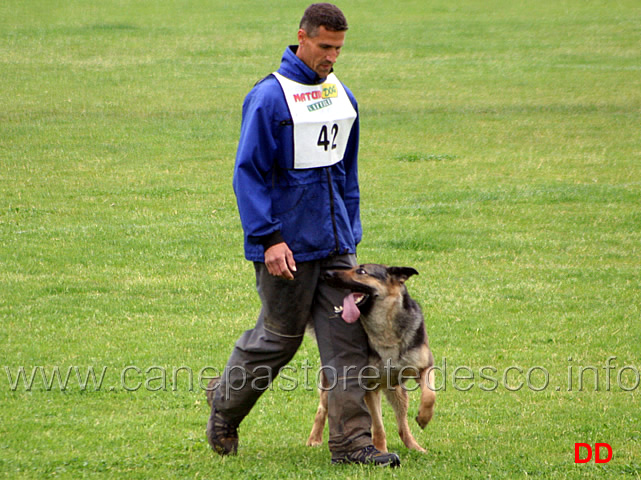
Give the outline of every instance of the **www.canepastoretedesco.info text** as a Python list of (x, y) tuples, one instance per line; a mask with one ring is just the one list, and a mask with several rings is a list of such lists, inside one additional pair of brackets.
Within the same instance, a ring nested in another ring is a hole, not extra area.
[[(287, 365), (275, 373), (269, 366), (257, 366), (250, 371), (240, 367), (220, 368), (209, 366), (194, 368), (187, 366), (145, 366), (129, 365), (121, 367), (97, 366), (4, 366), (6, 382), (5, 387), (12, 391), (65, 391), (69, 390), (94, 391), (189, 391), (215, 389), (219, 385), (208, 386), (213, 378), (224, 378), (232, 374), (242, 379), (241, 385), (233, 388), (250, 388), (289, 391), (300, 389), (307, 390), (341, 388), (340, 379), (357, 377), (364, 389), (375, 389), (380, 378), (395, 378), (394, 384), (401, 384), (403, 388), (411, 391), (421, 387), (415, 380), (416, 373), (412, 368), (396, 369), (389, 363), (381, 369), (369, 366), (359, 370), (354, 367), (346, 367), (341, 371), (325, 366), (313, 365), (305, 361), (298, 365)], [(560, 392), (609, 391), (616, 389), (627, 392), (638, 390), (641, 380), (639, 367), (631, 364), (619, 365), (615, 356), (611, 356), (599, 365), (580, 365), (569, 358), (566, 365), (553, 368), (537, 365), (528, 367), (515, 365), (500, 368), (489, 365), (478, 367), (448, 364), (447, 357), (432, 367), (434, 371), (434, 385), (426, 386), (436, 391), (455, 390), (465, 392), (475, 389), (490, 392), (499, 390), (518, 391), (526, 389), (537, 392), (549, 390)], [(329, 386), (322, 381), (322, 376), (335, 379)]]

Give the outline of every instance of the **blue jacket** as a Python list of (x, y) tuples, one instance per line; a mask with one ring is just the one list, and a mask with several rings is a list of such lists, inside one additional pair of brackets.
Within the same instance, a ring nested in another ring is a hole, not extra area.
[[(241, 131), (234, 172), (233, 184), (244, 233), (245, 256), (248, 260), (263, 262), (265, 249), (284, 240), (292, 251), (297, 262), (323, 259), (334, 254), (356, 253), (356, 247), (362, 236), (359, 206), (359, 191), (357, 173), (357, 160), (359, 140), (359, 124), (357, 116), (352, 128), (343, 160), (329, 167), (293, 170), (293, 132), (292, 119), (280, 84), (273, 75), (269, 75), (255, 85), (245, 99), (243, 106)], [(302, 84), (318, 84), (324, 81), (295, 55), (296, 47), (289, 47), (285, 50), (278, 73)], [(349, 99), (358, 113), (357, 103), (352, 93), (346, 88)]]

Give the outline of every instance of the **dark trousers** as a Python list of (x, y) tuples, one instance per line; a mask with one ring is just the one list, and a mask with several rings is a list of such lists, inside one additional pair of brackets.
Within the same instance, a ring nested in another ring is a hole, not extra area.
[[(271, 276), (263, 263), (255, 263), (257, 290), (262, 302), (262, 308), (255, 327), (245, 332), (236, 343), (214, 397), (214, 407), (230, 423), (239, 424), (248, 413), (273, 378), (268, 378), (267, 372), (273, 372), (274, 376), (292, 359), (302, 341), (307, 324), (313, 322), (324, 373), (330, 388), (328, 398), (329, 447), (332, 452), (349, 452), (371, 444), (371, 418), (364, 402), (364, 391), (359, 383), (358, 375), (368, 364), (368, 341), (360, 322), (348, 324), (334, 311), (334, 306), (341, 305), (346, 292), (329, 286), (321, 279), (322, 272), (327, 269), (353, 266), (356, 262), (355, 255), (342, 255), (323, 260), (298, 263), (295, 279), (291, 281)], [(310, 412), (310, 425), (313, 416)]]

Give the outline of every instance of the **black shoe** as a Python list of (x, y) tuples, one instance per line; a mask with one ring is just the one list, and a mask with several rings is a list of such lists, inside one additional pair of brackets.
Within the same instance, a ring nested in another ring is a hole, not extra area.
[(211, 448), (220, 455), (236, 455), (238, 446), (238, 439), (237, 426), (230, 424), (223, 419), (221, 415), (217, 412), (215, 408), (212, 408), (212, 412), (207, 425), (206, 435)]
[(349, 453), (332, 456), (332, 464), (360, 464), (382, 466), (396, 467), (400, 466), (400, 458), (395, 453), (385, 453), (378, 450), (372, 445), (371, 445)]

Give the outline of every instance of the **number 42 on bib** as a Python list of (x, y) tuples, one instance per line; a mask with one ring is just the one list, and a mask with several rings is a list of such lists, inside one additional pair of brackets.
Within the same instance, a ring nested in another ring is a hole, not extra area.
[(331, 148), (333, 150), (337, 148), (336, 139), (338, 134), (339, 128), (338, 124), (333, 124), (331, 128), (331, 141), (329, 140), (330, 136), (327, 125), (323, 125), (321, 128), (318, 140), (317, 145), (327, 151)]

